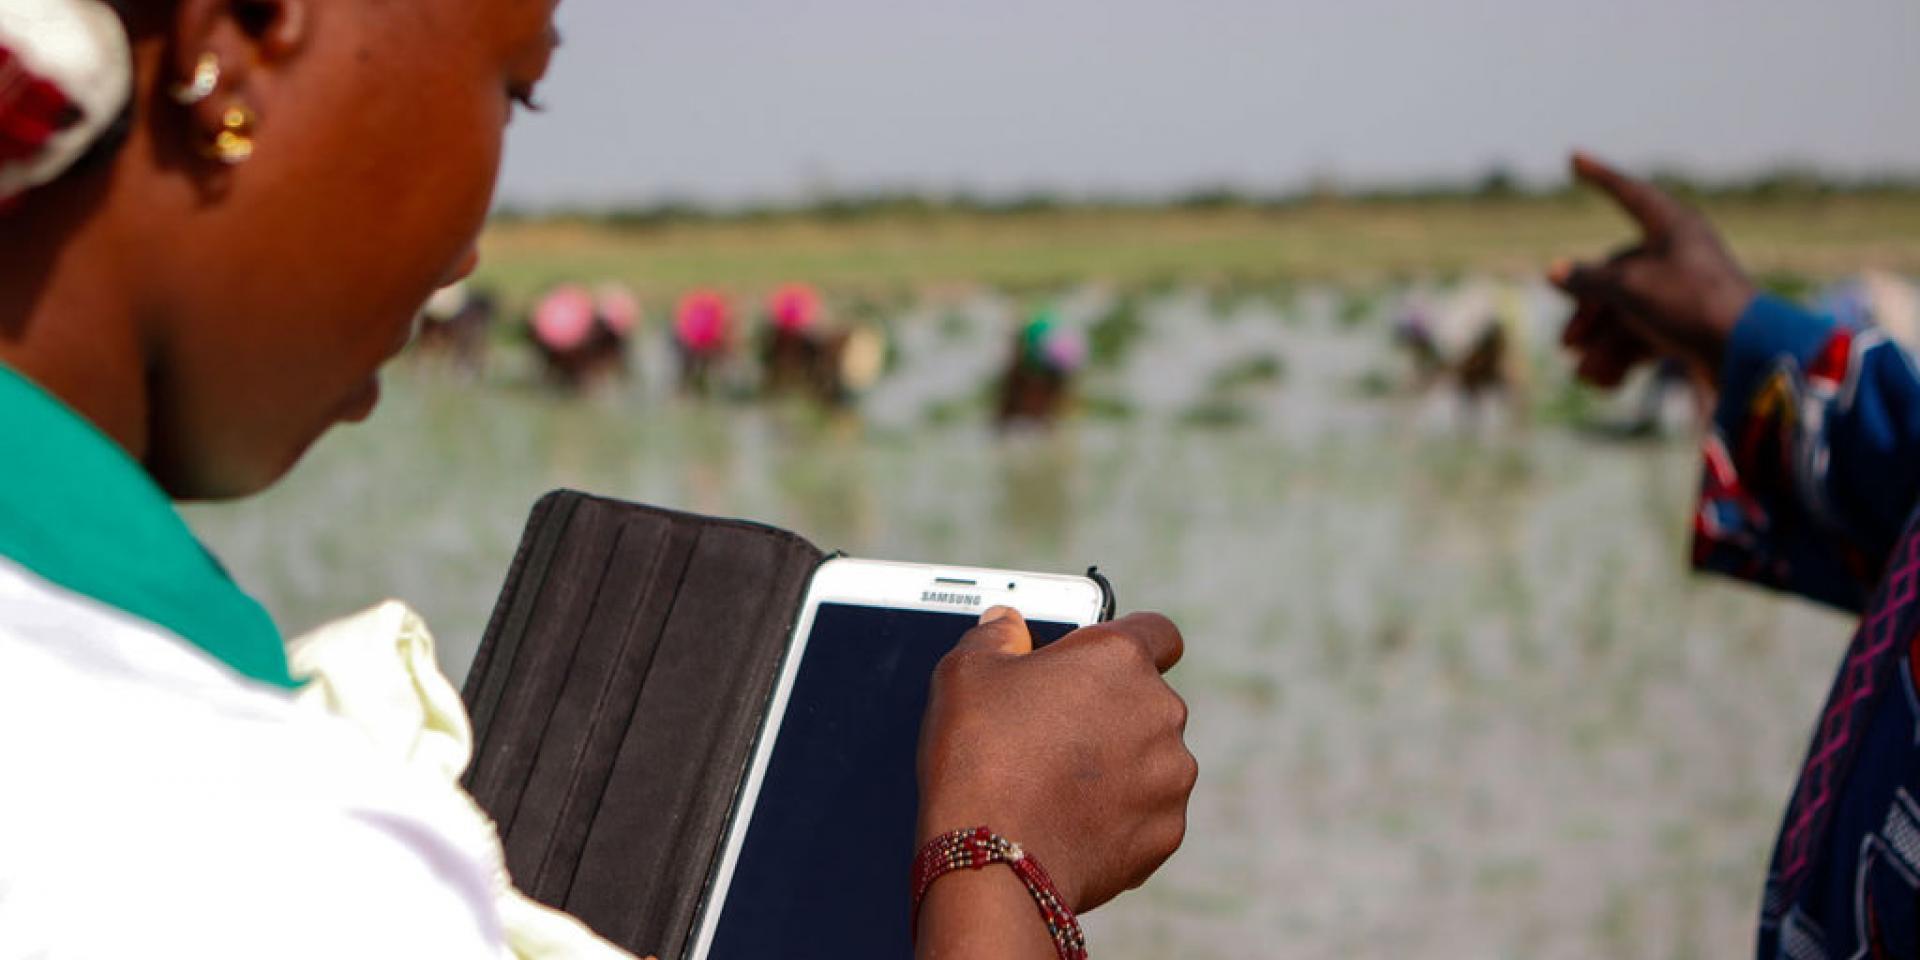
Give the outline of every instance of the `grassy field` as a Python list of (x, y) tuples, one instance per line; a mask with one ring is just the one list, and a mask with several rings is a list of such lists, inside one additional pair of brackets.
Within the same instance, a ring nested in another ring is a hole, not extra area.
[[(566, 280), (624, 279), (649, 298), (666, 298), (697, 284), (750, 293), (803, 278), (844, 294), (887, 295), (956, 286), (1037, 289), (1096, 280), (1137, 288), (1173, 282), (1263, 283), (1309, 281), (1356, 284), (1467, 273), (1521, 274), (1538, 270), (1558, 255), (1595, 255), (1630, 239), (1629, 224), (1596, 195), (1575, 195), (1549, 199), (1310, 202), (1275, 208), (1068, 208), (1020, 213), (950, 211), (881, 214), (843, 219), (796, 215), (624, 225), (586, 219), (513, 220), (496, 223), (482, 240), (486, 261), (480, 279), (518, 304), (546, 285)], [(1789, 285), (1799, 278), (1824, 279), (1870, 267), (1920, 274), (1920, 193), (1857, 193), (1764, 200), (1707, 200), (1704, 205), (1755, 273)]]

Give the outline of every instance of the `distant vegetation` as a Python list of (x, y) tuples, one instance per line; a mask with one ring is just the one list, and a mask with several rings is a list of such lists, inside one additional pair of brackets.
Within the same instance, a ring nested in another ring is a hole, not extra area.
[[(509, 206), (496, 213), (495, 220), (503, 224), (562, 221), (641, 229), (692, 223), (750, 223), (788, 220), (845, 221), (963, 216), (1014, 217), (1080, 212), (1200, 211), (1287, 211), (1315, 205), (1437, 203), (1572, 199), (1585, 191), (1566, 181), (1543, 186), (1529, 183), (1507, 168), (1495, 166), (1472, 180), (1420, 182), (1382, 187), (1346, 186), (1330, 181), (1288, 191), (1262, 192), (1229, 185), (1211, 185), (1166, 195), (1149, 197), (1032, 191), (998, 196), (971, 193), (888, 190), (825, 194), (798, 202), (727, 206), (670, 198), (642, 205), (529, 211)], [(1838, 197), (1920, 197), (1920, 172), (1841, 177), (1804, 167), (1782, 167), (1748, 178), (1702, 179), (1677, 171), (1654, 172), (1652, 180), (1692, 202), (1801, 202)]]
[[(545, 286), (568, 280), (621, 279), (656, 304), (696, 285), (755, 296), (786, 280), (807, 279), (847, 302), (908, 302), (930, 289), (991, 286), (1021, 300), (1089, 281), (1136, 292), (1199, 284), (1219, 291), (1325, 281), (1351, 288), (1485, 272), (1513, 276), (1535, 273), (1556, 256), (1596, 256), (1630, 239), (1631, 229), (1619, 212), (1589, 190), (1530, 184), (1497, 168), (1470, 182), (1350, 190), (1333, 185), (1270, 196), (1220, 187), (1152, 200), (1035, 194), (1013, 197), (884, 193), (819, 198), (809, 203), (735, 210), (669, 202), (636, 209), (497, 215), (482, 245), (486, 260), (480, 279), (519, 305)], [(1720, 222), (1741, 256), (1770, 286), (1790, 290), (1871, 267), (1920, 274), (1920, 176), (1839, 179), (1791, 169), (1737, 182), (1698, 182), (1674, 175), (1658, 178)]]

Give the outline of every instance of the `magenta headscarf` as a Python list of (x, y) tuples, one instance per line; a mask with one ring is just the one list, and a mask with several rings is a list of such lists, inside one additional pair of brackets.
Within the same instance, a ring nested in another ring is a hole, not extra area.
[(819, 320), (823, 310), (821, 297), (810, 285), (794, 283), (783, 286), (776, 291), (771, 299), (770, 310), (775, 328), (786, 333), (803, 333), (812, 328)]
[(729, 339), (731, 319), (729, 306), (724, 296), (712, 290), (695, 290), (684, 296), (676, 313), (675, 334), (681, 346), (693, 353), (713, 353), (724, 349)]

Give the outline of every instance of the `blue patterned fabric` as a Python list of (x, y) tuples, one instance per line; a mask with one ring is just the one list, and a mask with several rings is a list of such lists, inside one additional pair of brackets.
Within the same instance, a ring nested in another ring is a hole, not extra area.
[(1863, 619), (1838, 672), (1787, 810), (1767, 875), (1757, 952), (1763, 960), (1920, 955), (1920, 689), (1915, 668), (1920, 649), (1920, 526), (1912, 515), (1920, 494), (1920, 375), (1907, 353), (1876, 330), (1857, 329), (1764, 297), (1744, 316), (1730, 341), (1713, 435), (1709, 438), (1695, 541), (1695, 565), (1860, 613)]

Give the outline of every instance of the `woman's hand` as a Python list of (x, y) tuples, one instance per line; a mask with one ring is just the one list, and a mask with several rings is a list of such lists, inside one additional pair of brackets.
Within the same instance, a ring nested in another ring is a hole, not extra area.
[(1188, 707), (1160, 676), (1180, 659), (1184, 644), (1178, 628), (1161, 615), (1141, 614), (1083, 629), (1036, 652), (1024, 619), (1011, 609), (995, 608), (940, 665), (935, 675), (920, 748), (921, 841), (952, 830), (985, 825), (1033, 852), (1075, 911), (1089, 910), (1145, 881), (1180, 845), (1185, 835), (1187, 802), (1198, 776), (1196, 761), (1183, 742)]
[(1575, 177), (1602, 190), (1634, 219), (1644, 234), (1641, 242), (1602, 262), (1556, 264), (1549, 278), (1576, 300), (1576, 313), (1564, 332), (1564, 343), (1578, 355), (1578, 375), (1600, 387), (1616, 387), (1635, 364), (1657, 356), (1675, 356), (1687, 361), (1708, 384), (1717, 381), (1725, 346), (1737, 321), (1756, 296), (1755, 289), (1706, 217), (1647, 183), (1631, 178), (1582, 153), (1572, 159)]

